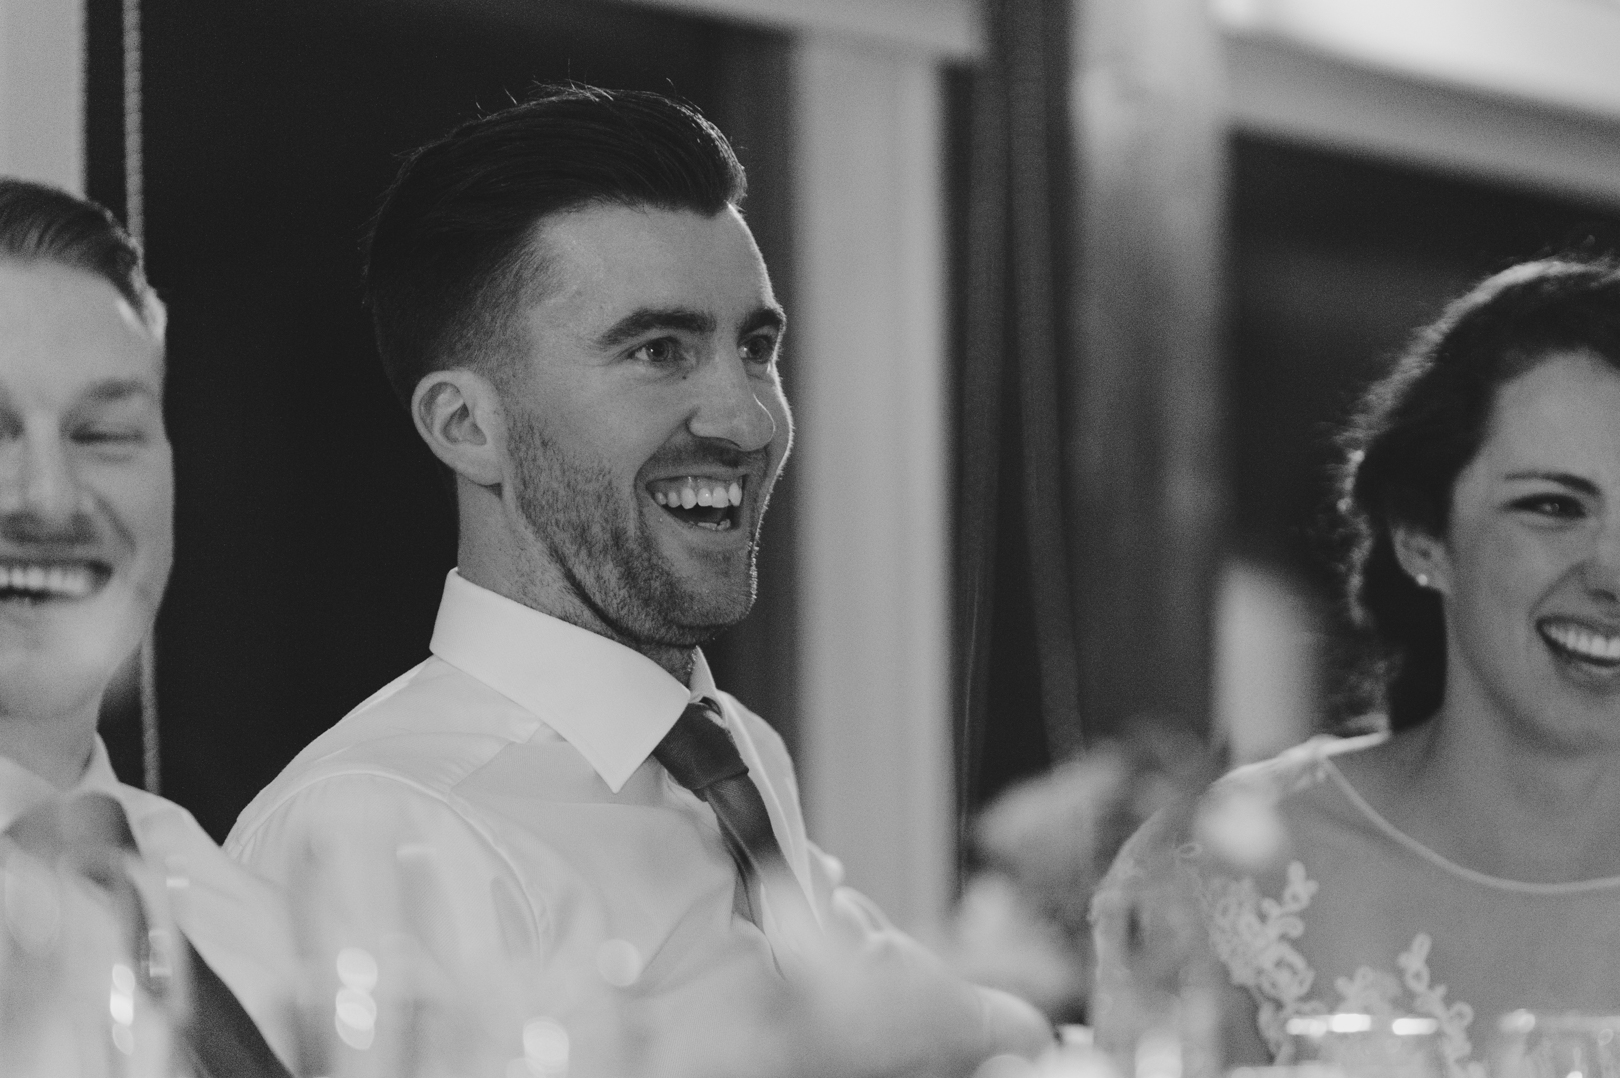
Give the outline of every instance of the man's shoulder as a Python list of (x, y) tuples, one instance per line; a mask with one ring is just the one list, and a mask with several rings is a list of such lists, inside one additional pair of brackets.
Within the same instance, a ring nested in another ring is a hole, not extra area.
[(373, 694), (312, 742), (243, 810), (226, 844), (234, 856), (249, 836), (269, 818), (315, 802), (374, 798), (379, 789), (406, 800), (451, 802), (455, 788), (511, 743), (527, 738), (538, 721), (518, 704), (436, 656), (425, 661)]

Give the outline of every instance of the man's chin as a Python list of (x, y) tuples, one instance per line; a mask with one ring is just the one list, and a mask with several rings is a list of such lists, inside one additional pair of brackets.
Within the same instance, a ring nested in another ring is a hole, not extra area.
[(751, 610), (755, 598), (751, 575), (746, 584), (734, 584), (729, 587), (718, 581), (712, 588), (683, 587), (678, 594), (665, 593), (643, 607), (641, 632), (636, 634), (644, 641), (665, 647), (688, 648), (703, 645), (741, 622)]
[(0, 646), (0, 713), (25, 715), (38, 718), (50, 718), (96, 706), (123, 663), (117, 647), (69, 649), (34, 649)]
[(671, 612), (664, 635), (668, 641), (667, 646), (682, 647), (696, 647), (707, 643), (744, 620), (752, 606), (752, 595), (747, 600), (728, 606), (690, 604), (678, 612)]

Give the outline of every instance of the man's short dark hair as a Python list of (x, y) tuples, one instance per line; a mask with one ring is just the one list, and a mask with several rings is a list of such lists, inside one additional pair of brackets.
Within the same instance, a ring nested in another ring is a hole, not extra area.
[(105, 208), (54, 187), (9, 177), (0, 177), (0, 259), (29, 263), (46, 262), (89, 273), (110, 283), (139, 315), (150, 332), (161, 338), (166, 318), (164, 307), (146, 280), (141, 252), (136, 243)]
[(724, 135), (692, 107), (658, 94), (569, 85), (548, 87), (524, 103), (470, 121), (410, 155), (384, 198), (366, 241), (366, 294), (381, 358), (392, 387), (408, 407), (416, 385), (428, 372), (458, 366), (476, 367), (501, 353), (509, 323), (527, 286), (543, 277), (544, 265), (530, 241), (536, 225), (549, 216), (596, 204), (693, 211), (709, 217), (742, 200), (746, 185), (743, 171)]

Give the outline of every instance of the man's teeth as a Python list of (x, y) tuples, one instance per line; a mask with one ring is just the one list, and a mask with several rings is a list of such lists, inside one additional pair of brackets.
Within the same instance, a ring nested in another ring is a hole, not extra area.
[(94, 588), (94, 576), (90, 567), (81, 565), (11, 565), (0, 566), (0, 591), (21, 592), (45, 597), (80, 598), (88, 595)]
[(737, 482), (725, 483), (714, 481), (699, 480), (688, 477), (679, 486), (655, 490), (653, 496), (658, 505), (689, 509), (699, 506), (717, 508), (741, 505), (743, 494), (741, 485)]
[(1566, 624), (1551, 624), (1544, 627), (1545, 633), (1561, 647), (1580, 656), (1607, 661), (1620, 660), (1620, 636), (1611, 636), (1595, 633)]

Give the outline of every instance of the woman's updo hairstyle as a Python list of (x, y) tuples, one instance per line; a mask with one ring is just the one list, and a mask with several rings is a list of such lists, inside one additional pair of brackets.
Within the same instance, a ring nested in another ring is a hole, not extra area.
[(1340, 439), (1336, 515), (1345, 544), (1344, 584), (1351, 620), (1370, 637), (1357, 685), (1367, 705), (1385, 710), (1393, 730), (1411, 727), (1432, 717), (1444, 694), (1446, 646), (1440, 597), (1411, 580), (1396, 561), (1391, 529), (1400, 524), (1440, 538), (1447, 532), (1454, 482), (1484, 443), (1498, 388), (1555, 353), (1586, 352), (1620, 368), (1620, 261), (1562, 257), (1520, 264), (1490, 277), (1448, 306), (1438, 320), (1419, 332), (1391, 372), (1368, 390)]

